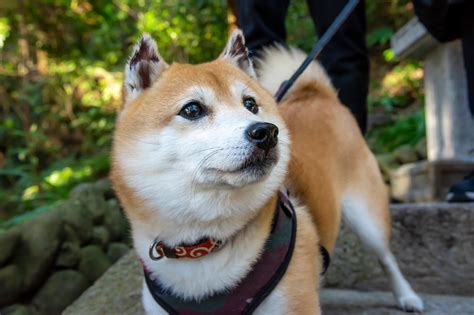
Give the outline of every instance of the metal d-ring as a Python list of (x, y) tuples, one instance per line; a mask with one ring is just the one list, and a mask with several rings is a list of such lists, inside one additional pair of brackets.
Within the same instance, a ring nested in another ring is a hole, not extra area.
[[(162, 259), (163, 257), (161, 254), (160, 256), (158, 252), (156, 249), (157, 246), (159, 241), (158, 241), (157, 237), (153, 242), (151, 246), (149, 248), (149, 255), (150, 259), (154, 260), (155, 261)], [(155, 251), (156, 253), (158, 255), (155, 255)]]

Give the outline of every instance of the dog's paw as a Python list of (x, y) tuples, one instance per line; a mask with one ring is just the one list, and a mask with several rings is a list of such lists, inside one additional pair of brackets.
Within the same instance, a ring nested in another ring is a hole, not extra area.
[(422, 312), (424, 307), (422, 299), (417, 295), (415, 294), (412, 294), (403, 296), (397, 298), (397, 302), (399, 306), (403, 311), (408, 312)]

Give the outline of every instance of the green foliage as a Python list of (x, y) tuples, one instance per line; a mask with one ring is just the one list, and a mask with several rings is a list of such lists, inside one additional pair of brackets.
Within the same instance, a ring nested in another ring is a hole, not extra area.
[(64, 62), (57, 65), (51, 64), (48, 75), (42, 76), (37, 75), (26, 81), (14, 80), (9, 76), (0, 76), (1, 84), (8, 89), (2, 111), (6, 118), (0, 122), (0, 147), (6, 162), (0, 170), (1, 185), (0, 196), (3, 210), (10, 214), (20, 213), (66, 197), (69, 190), (75, 183), (101, 175), (105, 175), (108, 167), (108, 153), (114, 118), (113, 108), (107, 107), (112, 99), (108, 94), (105, 80), (100, 71), (90, 71), (90, 67), (77, 67), (71, 63)]
[(365, 0), (366, 8), (366, 13), (369, 33), (381, 27), (388, 27), (394, 30), (399, 28), (413, 16), (412, 6), (413, 7), (411, 0)]
[(143, 32), (148, 32), (157, 40), (161, 54), (169, 62), (175, 61), (196, 63), (210, 60), (218, 55), (223, 47), (227, 36), (227, 6), (220, 0), (202, 1), (138, 0), (88, 1), (80, 0), (43, 0), (40, 5), (34, 1), (18, 3), (13, 2), (8, 6), (0, 5), (0, 148), (0, 222), (12, 216), (30, 211), (36, 208), (42, 210), (47, 205), (67, 197), (69, 190), (77, 183), (107, 175), (109, 164), (109, 154), (116, 109), (121, 101), (122, 68), (134, 44)]
[(414, 104), (422, 104), (424, 100), (424, 93), (422, 87), (423, 69), (419, 62), (409, 60), (398, 64), (385, 74), (381, 82), (373, 81), (372, 83), (374, 91), (371, 94), (369, 98), (369, 108), (382, 107), (389, 112), (391, 112), (397, 108), (404, 108)]
[(394, 33), (394, 32), (393, 28), (389, 27), (380, 27), (375, 29), (368, 33), (367, 38), (367, 45), (370, 46), (379, 45), (383, 45), (387, 44)]
[(411, 113), (406, 115), (402, 115), (391, 124), (387, 126), (375, 129), (370, 132), (368, 136), (370, 146), (375, 153), (389, 153), (401, 145), (408, 144), (414, 146), (422, 139), (425, 137), (425, 124), (424, 111), (420, 109)]
[(287, 38), (288, 44), (298, 47), (304, 51), (309, 52), (314, 44), (317, 37), (313, 22), (310, 16), (307, 4), (305, 0), (292, 0), (288, 10), (288, 15), (286, 19)]
[(389, 119), (384, 125), (372, 127), (366, 136), (371, 149), (376, 153), (390, 153), (400, 146), (405, 144), (414, 145), (425, 136), (425, 125), (422, 107), (424, 102), (424, 93), (422, 85), (423, 77), (423, 67), (419, 62), (411, 60), (398, 60), (389, 46), (389, 42), (392, 35), (413, 16), (412, 4), (411, 0), (389, 0), (385, 1), (373, 0), (366, 0), (366, 8), (368, 25), (367, 42), (371, 55), (371, 79), (368, 107), (370, 112), (381, 114)]
[(3, 48), (5, 41), (5, 40), (9, 35), (10, 31), (10, 27), (6, 18), (0, 18), (0, 49)]
[(140, 32), (148, 32), (156, 39), (160, 47), (164, 47), (167, 49), (161, 49), (160, 52), (166, 60), (197, 63), (211, 60), (218, 56), (224, 45), (227, 37), (226, 12), (226, 8), (222, 1), (153, 1), (148, 10), (144, 10), (137, 23), (137, 27)]

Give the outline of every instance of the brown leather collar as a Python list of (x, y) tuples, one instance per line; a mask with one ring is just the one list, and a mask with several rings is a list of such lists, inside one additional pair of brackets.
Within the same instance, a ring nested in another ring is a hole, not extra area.
[(222, 245), (222, 241), (212, 239), (208, 238), (202, 240), (197, 243), (190, 245), (180, 245), (173, 248), (168, 247), (156, 239), (150, 247), (149, 251), (149, 255), (152, 260), (158, 260), (164, 257), (177, 259), (186, 258), (198, 258), (206, 255), (219, 249)]

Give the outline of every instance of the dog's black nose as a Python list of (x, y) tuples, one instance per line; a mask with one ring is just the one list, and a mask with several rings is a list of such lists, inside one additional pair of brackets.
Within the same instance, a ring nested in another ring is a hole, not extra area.
[(253, 143), (259, 148), (267, 151), (276, 146), (278, 139), (278, 127), (274, 124), (263, 122), (259, 122), (253, 124), (248, 127), (246, 131), (246, 135), (249, 141)]

